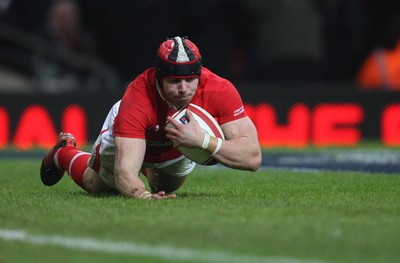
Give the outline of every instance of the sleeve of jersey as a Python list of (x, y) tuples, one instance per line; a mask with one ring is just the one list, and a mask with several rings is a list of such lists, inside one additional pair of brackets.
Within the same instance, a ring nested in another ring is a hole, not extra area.
[(220, 106), (218, 108), (220, 112), (219, 121), (220, 125), (221, 124), (242, 118), (248, 115), (245, 112), (243, 103), (240, 95), (235, 87), (230, 82), (226, 82), (223, 89), (221, 89), (219, 93), (215, 99), (219, 102), (215, 103)]
[(145, 139), (145, 133), (147, 125), (149, 121), (147, 114), (145, 113), (149, 106), (148, 99), (138, 92), (136, 90), (134, 87), (135, 83), (132, 83), (128, 88), (121, 102), (119, 110), (118, 115), (115, 120), (113, 132), (115, 136), (129, 138), (136, 138)]

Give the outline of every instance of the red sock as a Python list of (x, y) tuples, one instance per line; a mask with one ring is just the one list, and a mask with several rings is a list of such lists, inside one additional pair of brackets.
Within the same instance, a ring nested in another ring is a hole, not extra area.
[(88, 161), (90, 157), (90, 153), (82, 152), (72, 146), (61, 147), (56, 156), (56, 161), (59, 167), (65, 169), (71, 177), (75, 183), (79, 185), (83, 189), (85, 190), (83, 183), (83, 176), (84, 172), (88, 166)]

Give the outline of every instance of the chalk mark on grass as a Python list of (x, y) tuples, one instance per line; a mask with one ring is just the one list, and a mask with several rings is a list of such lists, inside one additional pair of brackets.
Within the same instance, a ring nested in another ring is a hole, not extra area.
[(237, 254), (215, 250), (213, 251), (198, 250), (186, 248), (180, 248), (169, 246), (158, 246), (134, 243), (132, 242), (121, 242), (106, 240), (101, 240), (85, 237), (68, 237), (56, 235), (38, 235), (30, 234), (23, 230), (0, 229), (0, 239), (7, 241), (17, 241), (37, 245), (44, 245), (57, 246), (70, 249), (89, 251), (96, 251), (102, 253), (107, 253), (131, 255), (181, 261), (197, 262), (236, 263), (249, 262), (258, 263), (326, 263), (326, 261), (300, 259), (285, 257), (265, 257), (250, 255)]

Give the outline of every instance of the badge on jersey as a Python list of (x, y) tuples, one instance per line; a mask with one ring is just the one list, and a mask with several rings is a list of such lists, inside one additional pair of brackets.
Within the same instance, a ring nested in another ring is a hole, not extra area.
[(189, 123), (189, 118), (185, 115), (183, 115), (179, 120), (182, 124), (186, 124)]

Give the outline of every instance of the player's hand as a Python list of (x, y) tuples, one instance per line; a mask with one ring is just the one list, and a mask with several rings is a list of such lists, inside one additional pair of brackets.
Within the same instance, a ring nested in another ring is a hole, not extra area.
[(155, 199), (159, 200), (164, 199), (172, 199), (176, 198), (176, 195), (174, 194), (168, 194), (164, 191), (160, 191), (157, 193), (151, 193), (148, 191), (144, 191), (143, 194), (142, 192), (138, 198), (139, 199)]
[(180, 123), (170, 116), (166, 118), (172, 125), (172, 127), (165, 127), (166, 137), (170, 139), (174, 142), (174, 147), (184, 146), (187, 147), (201, 147), (204, 139), (205, 134), (196, 120), (189, 109), (187, 109), (186, 113), (189, 119), (189, 123), (185, 124)]
[(176, 197), (176, 195), (174, 194), (167, 194), (166, 192), (162, 191), (159, 192), (154, 194), (152, 194), (151, 199), (175, 199)]

